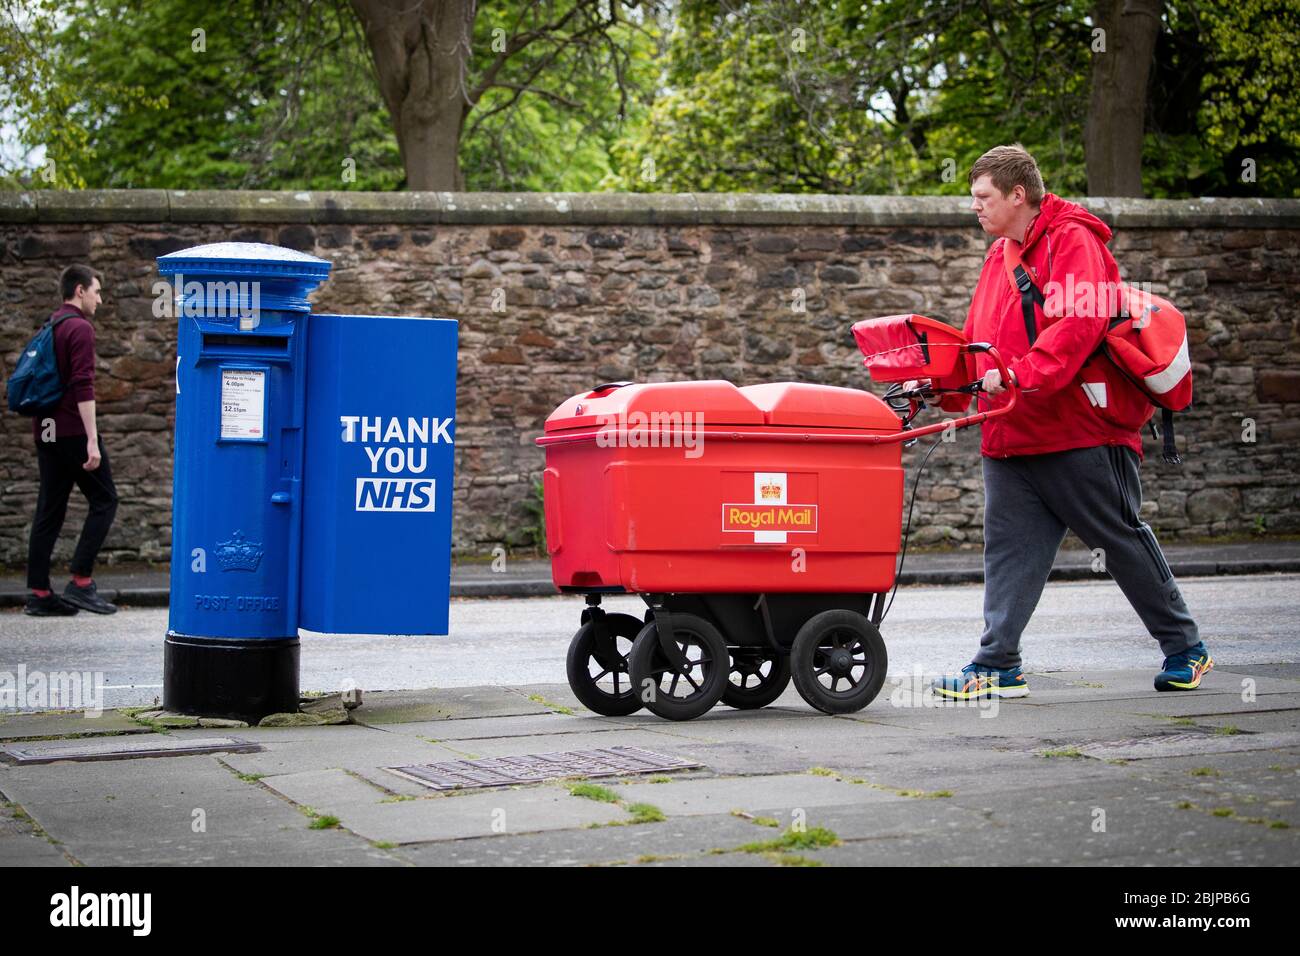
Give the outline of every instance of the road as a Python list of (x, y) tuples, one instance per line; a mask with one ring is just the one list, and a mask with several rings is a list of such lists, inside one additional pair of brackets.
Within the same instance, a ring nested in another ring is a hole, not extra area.
[[(348, 682), (367, 690), (564, 682), (564, 655), (584, 603), (579, 597), (452, 601), (449, 637), (381, 637), (302, 634), (302, 687), (306, 690), (337, 690)], [(0, 674), (71, 671), (104, 673), (105, 707), (149, 704), (162, 693), (162, 640), (168, 623), (166, 609), (125, 609), (108, 618), (83, 613), (72, 619), (36, 619), (11, 609), (0, 613)], [(1159, 668), (1161, 654), (1114, 583), (1108, 581), (1051, 584), (1023, 640), (1026, 666), (1029, 671)], [(1300, 662), (1300, 575), (1262, 575), (1245, 577), (1187, 578), (1179, 584), (1217, 662), (1224, 664)], [(922, 587), (901, 588), (882, 630), (888, 648), (892, 675), (931, 674), (955, 670), (970, 660), (981, 632), (982, 587)], [(606, 608), (641, 615), (645, 607), (637, 597), (607, 599)]]

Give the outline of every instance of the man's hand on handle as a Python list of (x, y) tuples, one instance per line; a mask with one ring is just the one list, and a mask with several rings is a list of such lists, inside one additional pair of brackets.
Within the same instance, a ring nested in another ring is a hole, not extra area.
[[(986, 372), (981, 381), (981, 390), (991, 396), (995, 396), (1007, 390), (1003, 382), (1000, 371), (996, 369), (991, 369)], [(1015, 382), (1014, 373), (1008, 373), (1012, 375), (1012, 382)]]

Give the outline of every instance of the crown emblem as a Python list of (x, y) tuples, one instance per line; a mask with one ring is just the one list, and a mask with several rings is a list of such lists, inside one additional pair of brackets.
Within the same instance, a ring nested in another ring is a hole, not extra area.
[(247, 541), (241, 531), (236, 531), (229, 541), (219, 542), (215, 550), (216, 557), (223, 571), (256, 571), (264, 552), (261, 544)]
[(762, 485), (760, 489), (761, 498), (764, 500), (772, 499), (779, 500), (781, 496), (781, 484), (770, 482)]

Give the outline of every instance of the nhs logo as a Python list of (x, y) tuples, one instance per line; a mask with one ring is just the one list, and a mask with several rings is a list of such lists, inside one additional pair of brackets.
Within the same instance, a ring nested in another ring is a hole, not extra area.
[(370, 478), (358, 477), (356, 481), (356, 512), (433, 512), (435, 508), (435, 480), (431, 478)]

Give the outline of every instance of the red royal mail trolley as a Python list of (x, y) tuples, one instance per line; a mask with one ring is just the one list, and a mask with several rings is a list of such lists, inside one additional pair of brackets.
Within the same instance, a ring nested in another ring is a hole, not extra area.
[[(1007, 380), (1001, 357), (988, 345), (967, 343), (959, 331), (923, 316), (903, 315), (860, 322), (852, 329), (873, 380), (893, 383), (883, 399), (865, 391), (804, 383), (776, 383), (738, 387), (726, 381), (605, 384), (568, 399), (549, 416), (538, 444), (545, 448), (544, 496), (546, 533), (554, 582), (561, 592), (586, 594), (586, 606), (568, 651), (567, 676), (577, 698), (592, 711), (608, 716), (629, 715), (643, 706), (665, 719), (692, 719), (721, 701), (740, 710), (762, 707), (779, 698), (791, 679), (806, 702), (826, 713), (856, 712), (876, 697), (886, 676), (887, 656), (878, 628), (897, 570), (904, 482), (902, 443), (946, 428), (971, 426), (1014, 408), (1015, 392), (997, 409), (915, 429), (910, 423), (927, 399), (947, 391), (977, 392), (972, 352), (988, 352)], [(644, 620), (600, 608), (602, 594), (638, 593), (648, 606)], [(930, 379), (908, 393), (901, 388), (906, 379)]]

